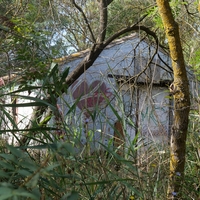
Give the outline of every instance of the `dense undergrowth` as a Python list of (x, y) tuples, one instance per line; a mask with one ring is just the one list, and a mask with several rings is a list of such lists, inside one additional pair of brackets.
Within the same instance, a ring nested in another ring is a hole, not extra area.
[[(160, 144), (152, 142), (147, 145), (139, 138), (133, 140), (130, 145), (125, 145), (125, 154), (119, 154), (117, 149), (114, 149), (112, 145), (112, 139), (107, 146), (99, 142), (100, 147), (98, 150), (88, 151), (90, 144), (89, 142), (86, 149), (84, 145), (80, 148), (80, 138), (73, 136), (77, 135), (77, 127), (69, 127), (67, 120), (61, 121), (62, 135), (51, 135), (56, 132), (55, 127), (48, 124), (49, 119), (53, 116), (52, 111), (44, 119), (40, 118), (40, 124), (37, 119), (33, 119), (32, 124), (27, 130), (17, 131), (15, 125), (8, 130), (1, 129), (2, 136), (7, 130), (15, 139), (18, 145), (7, 144), (6, 140), (2, 137), (0, 148), (0, 200), (9, 199), (35, 199), (48, 200), (67, 199), (76, 200), (80, 199), (101, 200), (110, 199), (114, 200), (121, 199), (125, 200), (131, 198), (145, 200), (158, 200), (166, 198), (169, 170), (169, 148), (168, 144)], [(185, 172), (185, 178), (183, 184), (183, 192), (185, 199), (193, 199), (198, 200), (200, 197), (200, 149), (199, 120), (199, 114), (197, 111), (191, 114), (189, 130), (187, 142), (187, 150)], [(59, 94), (61, 87), (52, 87), (60, 84), (63, 78), (54, 77), (56, 73), (50, 73), (42, 85), (42, 89), (55, 99), (55, 93)], [(47, 105), (54, 111), (56, 111), (56, 105), (48, 102), (44, 99), (40, 99), (37, 95), (34, 100), (36, 106)], [(2, 106), (4, 117), (6, 115), (10, 122), (14, 123), (12, 117), (6, 109), (6, 106)], [(68, 114), (73, 113), (76, 103), (70, 107)], [(19, 90), (21, 91), (31, 89), (26, 86)], [(2, 127), (5, 122), (2, 116), (1, 123)], [(25, 142), (20, 141), (22, 137), (26, 138)], [(5, 95), (5, 89), (1, 97)], [(20, 91), (18, 91), (13, 94), (15, 95)], [(63, 140), (62, 133), (65, 137)], [(57, 84), (53, 83), (57, 80)]]
[[(84, 154), (80, 155), (76, 155), (71, 144), (58, 141), (51, 144), (40, 145), (29, 148), (17, 148), (6, 144), (1, 146), (0, 161), (1, 168), (0, 173), (1, 180), (0, 187), (0, 199), (128, 199), (132, 195), (137, 199), (165, 199), (166, 190), (168, 181), (168, 172), (169, 158), (168, 147), (163, 151), (159, 151), (153, 144), (142, 154), (135, 156), (136, 150), (133, 148), (126, 157), (121, 157), (112, 150), (106, 149), (106, 152), (95, 152), (91, 155)], [(200, 194), (199, 189), (199, 173), (200, 169), (199, 164), (199, 141), (197, 141), (197, 136), (193, 135), (188, 138), (186, 163), (185, 170), (185, 177), (183, 191), (186, 199), (198, 199)]]

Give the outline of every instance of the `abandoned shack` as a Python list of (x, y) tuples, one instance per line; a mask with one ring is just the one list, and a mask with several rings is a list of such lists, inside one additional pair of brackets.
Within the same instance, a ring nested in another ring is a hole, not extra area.
[[(116, 40), (106, 47), (90, 68), (82, 74), (80, 78), (73, 83), (67, 92), (58, 99), (57, 104), (60, 114), (65, 124), (62, 128), (66, 139), (72, 137), (76, 138), (82, 147), (89, 143), (92, 150), (101, 148), (102, 144), (109, 146), (114, 144), (115, 147), (131, 144), (137, 134), (145, 145), (151, 142), (166, 143), (169, 137), (173, 119), (173, 111), (172, 98), (169, 91), (169, 86), (173, 81), (173, 71), (171, 67), (170, 56), (162, 49), (135, 33)], [(55, 60), (59, 65), (61, 73), (68, 67), (71, 72), (86, 55), (90, 52), (86, 50)], [(24, 107), (20, 106), (14, 113), (13, 117), (19, 129), (25, 129), (33, 111), (33, 107)], [(28, 99), (20, 100), (16, 103), (26, 103)], [(190, 80), (190, 87), (195, 87), (195, 83)], [(36, 92), (30, 95), (37, 96)], [(71, 109), (72, 105), (74, 109)]]
[[(172, 122), (172, 100), (169, 93), (168, 87), (173, 81), (173, 77), (170, 59), (169, 55), (160, 48), (141, 38), (136, 33), (119, 39), (107, 46), (89, 69), (77, 80), (71, 86), (67, 94), (60, 98), (59, 103), (63, 116), (67, 115), (67, 124), (76, 128), (79, 134), (80, 140), (83, 145), (87, 143), (88, 138), (92, 138), (91, 146), (95, 149), (102, 144), (108, 145), (114, 136), (114, 145), (117, 146), (124, 143), (124, 141), (128, 144), (132, 142), (136, 134), (139, 134), (145, 143), (153, 141), (165, 142), (169, 136)], [(59, 63), (61, 71), (69, 67), (71, 72), (75, 68), (82, 59), (87, 55), (88, 50), (82, 52), (76, 53), (59, 60)], [(75, 112), (69, 114), (70, 105), (77, 101)]]

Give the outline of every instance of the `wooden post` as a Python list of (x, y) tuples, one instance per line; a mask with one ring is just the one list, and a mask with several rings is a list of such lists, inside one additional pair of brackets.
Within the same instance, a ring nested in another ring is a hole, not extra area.
[(117, 148), (117, 154), (121, 155), (119, 156), (124, 156), (124, 152), (125, 138), (123, 127), (122, 122), (118, 120), (115, 124), (114, 127), (114, 138), (113, 145), (116, 150)]

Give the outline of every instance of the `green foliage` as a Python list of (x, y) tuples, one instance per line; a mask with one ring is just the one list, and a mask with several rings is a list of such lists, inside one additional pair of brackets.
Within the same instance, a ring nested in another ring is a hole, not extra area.
[(199, 178), (200, 170), (200, 144), (199, 125), (200, 121), (199, 114), (197, 111), (190, 113), (190, 121), (189, 132), (187, 142), (187, 152), (185, 172), (184, 193), (185, 197), (188, 198), (198, 199), (200, 196), (200, 176)]
[[(0, 109), (0, 132), (1, 136), (0, 145), (0, 199), (117, 199), (128, 199), (132, 194), (136, 199), (153, 200), (165, 199), (167, 184), (169, 155), (168, 148), (153, 143), (148, 145), (137, 135), (133, 141), (129, 141), (130, 145), (125, 146), (125, 156), (120, 156), (114, 148), (112, 138), (107, 146), (100, 142), (98, 150), (92, 151), (92, 142), (89, 142), (84, 146), (81, 142), (81, 136), (84, 124), (80, 124), (75, 117), (76, 107), (80, 99), (77, 99), (71, 107), (68, 101), (64, 104), (69, 108), (64, 119), (57, 106), (57, 97), (63, 99), (62, 92), (67, 93), (68, 87), (62, 84), (69, 72), (69, 68), (60, 75), (58, 65), (50, 61), (53, 57), (62, 55), (71, 51), (84, 49), (92, 44), (83, 18), (69, 2), (57, 1), (50, 5), (51, 1), (9, 1), (5, 0), (0, 5), (0, 15), (6, 15), (15, 27), (9, 27), (6, 23), (0, 25), (4, 28), (1, 32), (0, 59), (1, 75), (6, 75), (10, 72), (16, 72), (20, 75), (20, 87), (16, 88), (19, 82), (15, 80), (0, 88), (0, 96), (1, 100), (7, 99), (11, 96), (30, 101), (17, 105), (1, 101)], [(118, 0), (109, 5), (109, 18), (107, 36), (111, 35), (118, 30), (134, 23), (145, 14), (149, 15), (142, 23), (157, 31), (162, 39), (163, 28), (153, 1), (142, 1)], [(200, 160), (199, 149), (200, 144), (199, 137), (199, 113), (196, 112), (194, 116), (191, 115), (190, 134), (187, 145), (186, 172), (184, 186), (184, 194), (186, 198), (199, 199), (199, 164)], [(97, 2), (91, 1), (76, 1), (84, 10), (96, 37), (98, 34), (99, 21)], [(35, 116), (30, 120), (27, 116), (23, 116), (27, 124), (22, 128), (18, 128), (19, 124), (15, 120), (9, 109), (9, 108), (26, 107), (34, 106), (38, 108), (35, 112)], [(121, 98), (116, 91), (115, 95), (118, 99), (121, 115), (111, 103), (107, 102), (115, 117), (125, 125), (134, 126), (134, 122), (126, 118)], [(172, 1), (175, 17), (179, 19), (184, 4), (179, 5), (177, 1)], [(197, 51), (191, 63), (196, 66), (197, 73), (199, 73), (199, 51)], [(4, 137), (7, 132), (18, 144), (8, 145)], [(92, 120), (97, 119), (101, 109), (97, 107), (91, 115)], [(96, 130), (90, 129), (88, 139), (92, 141)], [(107, 124), (116, 132), (111, 122), (103, 115)], [(63, 33), (65, 39), (57, 37), (57, 33)], [(60, 119), (59, 124), (55, 123), (55, 118)], [(46, 112), (41, 111), (48, 107)], [(81, 114), (76, 118), (82, 118)]]
[(200, 59), (200, 49), (196, 49), (193, 56), (192, 57), (190, 61), (190, 63), (198, 80), (200, 81), (200, 61), (199, 63)]
[(163, 31), (164, 31), (164, 29), (161, 17), (160, 16), (158, 13), (158, 9), (156, 6), (151, 8), (147, 11), (147, 13), (151, 18), (154, 23), (154, 28), (159, 29)]
[[(75, 106), (70, 107), (70, 112), (67, 113), (66, 120), (61, 122), (60, 127), (64, 132), (64, 137), (56, 137), (56, 132), (48, 122), (50, 117), (55, 115), (57, 109), (54, 101), (48, 102), (37, 97), (24, 97), (22, 98), (34, 100), (35, 105), (48, 105), (53, 112), (51, 115), (46, 115), (40, 123), (35, 118), (32, 122), (33, 126), (29, 129), (17, 131), (27, 135), (24, 136), (32, 143), (27, 143), (17, 147), (5, 144), (2, 139), (0, 154), (0, 180), (1, 178), (0, 191), (3, 199), (81, 199), (127, 199), (132, 195), (137, 199), (153, 199), (164, 199), (166, 193), (168, 174), (169, 156), (168, 147), (164, 147), (154, 143), (147, 145), (143, 140), (138, 137), (131, 141), (131, 145), (125, 146), (125, 155), (121, 157), (111, 145), (106, 146), (100, 142), (101, 148), (93, 152), (80, 146), (80, 139), (79, 137), (83, 124), (69, 124), (70, 118), (75, 111)], [(199, 181), (198, 179), (199, 169), (199, 146), (198, 133), (188, 139), (188, 145), (184, 194), (197, 200), (198, 196)], [(55, 93), (60, 94), (61, 84), (68, 73), (67, 70), (62, 77), (58, 72), (58, 65), (52, 64), (51, 70), (44, 79), (41, 89), (53, 99), (55, 98)], [(198, 132), (199, 117), (191, 115), (191, 133)], [(134, 127), (134, 123), (121, 118), (113, 106), (109, 104), (117, 119)], [(116, 93), (121, 111), (124, 109), (120, 99), (121, 97)], [(27, 85), (20, 91), (31, 90), (33, 86)], [(95, 130), (90, 130), (91, 137), (93, 137)], [(96, 107), (96, 116), (100, 111)], [(20, 135), (15, 136), (20, 140)], [(93, 144), (89, 142), (89, 148)], [(81, 152), (76, 150), (82, 148)], [(107, 123), (111, 123), (107, 118)]]

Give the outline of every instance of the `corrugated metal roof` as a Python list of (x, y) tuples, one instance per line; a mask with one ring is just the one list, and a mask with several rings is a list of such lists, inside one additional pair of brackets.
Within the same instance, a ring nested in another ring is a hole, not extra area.
[[(89, 53), (90, 49), (87, 49), (85, 50), (71, 54), (70, 55), (55, 59), (54, 62), (55, 62), (61, 65), (74, 60), (79, 58), (83, 58), (84, 57)], [(106, 46), (105, 50), (106, 49), (113, 47), (113, 46), (121, 44), (128, 40), (134, 39), (135, 38), (139, 38), (139, 35), (136, 33), (132, 33), (134, 34), (131, 34), (122, 38), (118, 39), (117, 39), (112, 42), (107, 46)]]

